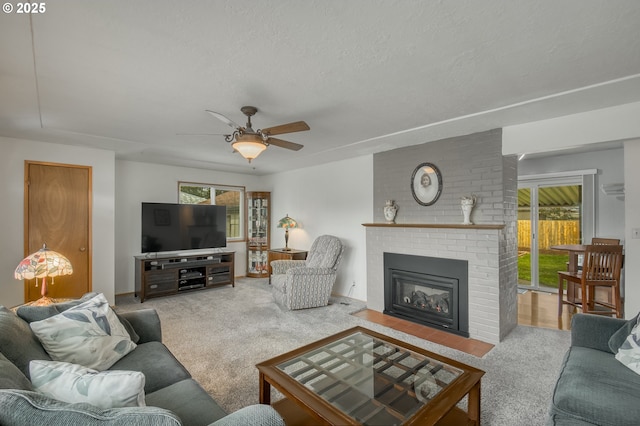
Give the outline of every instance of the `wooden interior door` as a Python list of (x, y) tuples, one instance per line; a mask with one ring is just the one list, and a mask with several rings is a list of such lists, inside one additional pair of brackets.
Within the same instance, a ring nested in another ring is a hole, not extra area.
[[(53, 285), (48, 285), (48, 296), (54, 298), (76, 298), (91, 290), (91, 201), (92, 167), (25, 161), (25, 257), (41, 248), (45, 242), (47, 247), (62, 254), (70, 260), (74, 274), (65, 276), (55, 277)], [(35, 287), (35, 280), (25, 280), (25, 302), (40, 298), (41, 286)]]

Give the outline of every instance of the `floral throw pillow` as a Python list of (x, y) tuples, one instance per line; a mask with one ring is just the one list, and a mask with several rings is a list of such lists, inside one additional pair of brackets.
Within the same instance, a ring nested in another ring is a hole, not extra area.
[(638, 374), (640, 374), (640, 316), (638, 320), (627, 338), (621, 346), (615, 356), (620, 362)]
[(41, 321), (36, 321), (29, 324), (34, 333), (53, 360), (67, 362), (102, 371), (107, 369), (136, 347), (126, 330), (110, 307), (103, 294), (99, 294), (91, 299), (65, 311)]
[(69, 403), (88, 403), (101, 408), (113, 408), (146, 406), (144, 393), (145, 377), (143, 373), (132, 371), (107, 371), (101, 372), (75, 364), (53, 361), (32, 360), (29, 367), (32, 386), (36, 391), (54, 399)]

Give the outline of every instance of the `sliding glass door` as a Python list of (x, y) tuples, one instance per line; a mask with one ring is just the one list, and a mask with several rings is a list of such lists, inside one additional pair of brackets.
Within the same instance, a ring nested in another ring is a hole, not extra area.
[(584, 216), (582, 176), (570, 178), (554, 179), (535, 179), (520, 182), (518, 193), (518, 283), (520, 288), (548, 291), (557, 291), (558, 281), (557, 271), (566, 269), (568, 253), (551, 249), (552, 246), (566, 244), (580, 244), (583, 240)]

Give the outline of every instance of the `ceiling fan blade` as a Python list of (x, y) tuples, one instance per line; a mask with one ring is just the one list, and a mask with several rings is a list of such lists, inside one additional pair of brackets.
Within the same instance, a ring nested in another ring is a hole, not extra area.
[(205, 111), (209, 113), (215, 117), (229, 126), (235, 129), (239, 129), (242, 127), (225, 116), (219, 113), (209, 110)]
[(270, 145), (278, 146), (279, 147), (296, 151), (300, 150), (304, 145), (299, 144), (287, 141), (281, 139), (273, 138), (269, 137), (266, 142)]
[(208, 133), (176, 133), (177, 136), (225, 136), (228, 134)]
[(305, 121), (300, 121), (276, 126), (260, 130), (264, 135), (275, 135), (289, 133), (304, 131), (310, 130), (310, 128)]

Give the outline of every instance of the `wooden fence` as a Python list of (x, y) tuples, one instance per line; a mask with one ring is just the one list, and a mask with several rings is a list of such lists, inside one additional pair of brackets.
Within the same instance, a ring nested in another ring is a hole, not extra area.
[[(542, 220), (538, 222), (538, 231), (539, 249), (548, 249), (550, 246), (562, 244), (580, 244), (580, 221), (576, 220)], [(527, 220), (518, 220), (518, 244), (519, 250), (523, 250), (528, 251), (531, 246), (531, 221)]]

